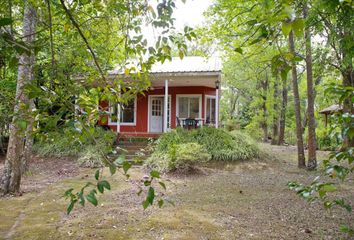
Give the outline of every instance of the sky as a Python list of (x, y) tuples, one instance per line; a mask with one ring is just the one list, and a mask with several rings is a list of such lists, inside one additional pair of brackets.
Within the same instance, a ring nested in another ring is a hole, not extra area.
[[(204, 20), (203, 12), (207, 10), (207, 8), (211, 5), (213, 0), (188, 0), (184, 3), (180, 0), (176, 1), (176, 9), (174, 9), (173, 18), (175, 18), (175, 22), (174, 26), (175, 26), (177, 32), (179, 31), (183, 31), (184, 27), (187, 26), (194, 28), (203, 23), (205, 19)], [(158, 37), (158, 33), (151, 28), (153, 27), (147, 27), (142, 31), (147, 38), (149, 42), (154, 42)]]

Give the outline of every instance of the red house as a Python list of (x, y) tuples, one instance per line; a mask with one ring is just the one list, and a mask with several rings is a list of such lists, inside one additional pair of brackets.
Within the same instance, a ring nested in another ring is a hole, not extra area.
[[(124, 105), (109, 105), (109, 112), (108, 121), (104, 124), (124, 137), (154, 137), (173, 128), (180, 127), (200, 127), (207, 125), (218, 127), (219, 123), (218, 115), (219, 111), (219, 88), (221, 77), (221, 73), (220, 62), (215, 58), (206, 59), (201, 57), (186, 57), (182, 60), (176, 57), (171, 61), (153, 66), (150, 76), (151, 86), (148, 90), (138, 96), (128, 104)], [(117, 73), (111, 72), (112, 77)], [(110, 103), (101, 103), (106, 106)]]

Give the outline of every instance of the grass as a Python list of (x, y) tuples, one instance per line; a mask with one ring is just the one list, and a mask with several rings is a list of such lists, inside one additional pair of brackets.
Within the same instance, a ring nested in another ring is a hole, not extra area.
[[(354, 216), (338, 209), (328, 212), (322, 211), (319, 203), (310, 205), (297, 197), (293, 192), (287, 189), (286, 184), (288, 180), (311, 181), (317, 173), (297, 169), (296, 164), (293, 158), (296, 154), (296, 149), (273, 147), (265, 146), (278, 157), (263, 161), (252, 161), (233, 163), (224, 162), (217, 168), (201, 168), (200, 174), (189, 177), (166, 175), (164, 177), (168, 190), (166, 197), (174, 202), (175, 206), (167, 204), (162, 209), (154, 208), (143, 211), (141, 204), (142, 198), (136, 195), (135, 181), (139, 180), (145, 173), (139, 168), (133, 168), (131, 181), (126, 181), (119, 174), (109, 178), (113, 190), (99, 197), (99, 206), (95, 207), (88, 205), (84, 208), (76, 208), (70, 217), (65, 214), (66, 202), (60, 196), (69, 187), (78, 188), (93, 177), (94, 170), (80, 169), (79, 175), (59, 180), (54, 184), (48, 184), (37, 190), (32, 190), (17, 198), (0, 198), (0, 236), (4, 239), (22, 211), (23, 217), (13, 232), (12, 239), (178, 239), (298, 239), (345, 238), (336, 227), (343, 223), (354, 222)], [(37, 171), (32, 176), (24, 178), (25, 184), (36, 184), (51, 176), (39, 176)], [(343, 186), (350, 191), (337, 193), (350, 198), (354, 193), (354, 188), (351, 184)]]

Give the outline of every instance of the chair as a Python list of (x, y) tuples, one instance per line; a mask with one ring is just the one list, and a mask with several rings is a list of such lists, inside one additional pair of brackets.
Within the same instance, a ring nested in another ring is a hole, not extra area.
[(185, 120), (185, 125), (184, 127), (188, 129), (190, 129), (194, 128), (194, 129), (198, 127), (198, 121), (195, 119), (188, 118), (186, 119)]
[(181, 127), (181, 122), (179, 118), (179, 117), (176, 116), (177, 127)]

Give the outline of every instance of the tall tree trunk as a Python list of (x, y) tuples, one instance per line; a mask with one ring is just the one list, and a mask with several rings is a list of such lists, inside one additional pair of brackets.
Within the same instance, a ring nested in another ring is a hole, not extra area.
[[(353, 62), (353, 58), (352, 49), (348, 47), (347, 48), (348, 44), (341, 44), (342, 52), (343, 69), (341, 71), (343, 79), (343, 87), (354, 87), (354, 77)], [(341, 20), (343, 27), (343, 33), (342, 40), (347, 39), (353, 36), (353, 30), (352, 21), (348, 20), (352, 18), (352, 8), (346, 6), (343, 10), (343, 16)], [(343, 112), (352, 115), (354, 114), (354, 108), (352, 99), (354, 98), (354, 94), (352, 94), (343, 102)], [(350, 139), (346, 136), (344, 139), (344, 148), (349, 147), (354, 147), (354, 136)], [(346, 127), (350, 127), (354, 125), (353, 121), (348, 122), (350, 123), (346, 123)]]
[[(33, 126), (34, 120), (32, 116), (30, 114), (28, 118), (28, 123), (25, 134), (25, 140), (24, 149), (21, 161), (22, 162), (21, 167), (21, 172), (22, 174), (28, 171), (28, 166), (29, 160), (32, 156), (34, 139), (33, 138)], [(31, 110), (35, 108), (33, 100), (28, 100), (30, 101), (29, 103), (30, 109), (29, 113), (31, 113)]]
[[(298, 86), (297, 71), (296, 67), (296, 63), (293, 59), (292, 62), (292, 81), (293, 85), (294, 103), (295, 107), (296, 127), (297, 144), (298, 156), (298, 167), (300, 168), (304, 168), (306, 167), (304, 151), (304, 147), (302, 134), (302, 130), (301, 113), (300, 100)], [(294, 33), (292, 30), (289, 35), (289, 49), (291, 53), (295, 56), (295, 46)]]
[(279, 125), (279, 130), (278, 145), (282, 145), (284, 144), (285, 134), (285, 124), (286, 118), (287, 100), (288, 96), (287, 79), (285, 78), (283, 79), (282, 80), (282, 102), (280, 114)]
[[(23, 123), (26, 118), (24, 111), (23, 112), (24, 105), (28, 104), (28, 100), (24, 93), (24, 87), (31, 77), (32, 66), (31, 65), (31, 53), (25, 52), (20, 56), (19, 60), (18, 75), (16, 93), (16, 102), (14, 108), (14, 113), (10, 128), (10, 135), (5, 163), (3, 178), (1, 182), (1, 188), (4, 194), (11, 193), (16, 195), (20, 193), (21, 171), (21, 159), (24, 147), (24, 132), (25, 128)], [(32, 49), (35, 36), (36, 20), (37, 19), (36, 10), (27, 2), (25, 2), (25, 8), (23, 22), (23, 34), (25, 43), (29, 45)]]
[[(314, 111), (314, 105), (315, 99), (313, 81), (312, 60), (312, 56), (311, 35), (309, 26), (306, 26), (305, 29), (306, 54), (306, 58), (307, 88), (307, 96), (308, 100), (307, 109), (308, 136), (308, 163), (307, 167), (310, 171), (317, 167), (316, 151), (317, 144), (316, 143), (316, 125)], [(308, 13), (308, 6), (306, 2), (304, 4), (303, 11), (304, 19), (307, 19)]]
[(274, 110), (273, 108), (274, 113), (273, 115), (272, 138), (271, 145), (276, 145), (278, 142), (278, 138), (279, 120), (278, 101), (278, 94), (279, 96), (278, 89), (278, 82), (279, 78), (278, 77), (278, 73), (277, 73), (274, 84), (274, 92), (273, 96), (274, 100), (274, 106), (273, 104)]
[(266, 75), (266, 79), (265, 80), (261, 82), (263, 92), (262, 93), (262, 97), (263, 101), (262, 105), (263, 115), (263, 119), (261, 125), (261, 127), (263, 131), (263, 142), (268, 142), (268, 127), (267, 118), (268, 112), (266, 103), (267, 101), (268, 80), (268, 75)]

